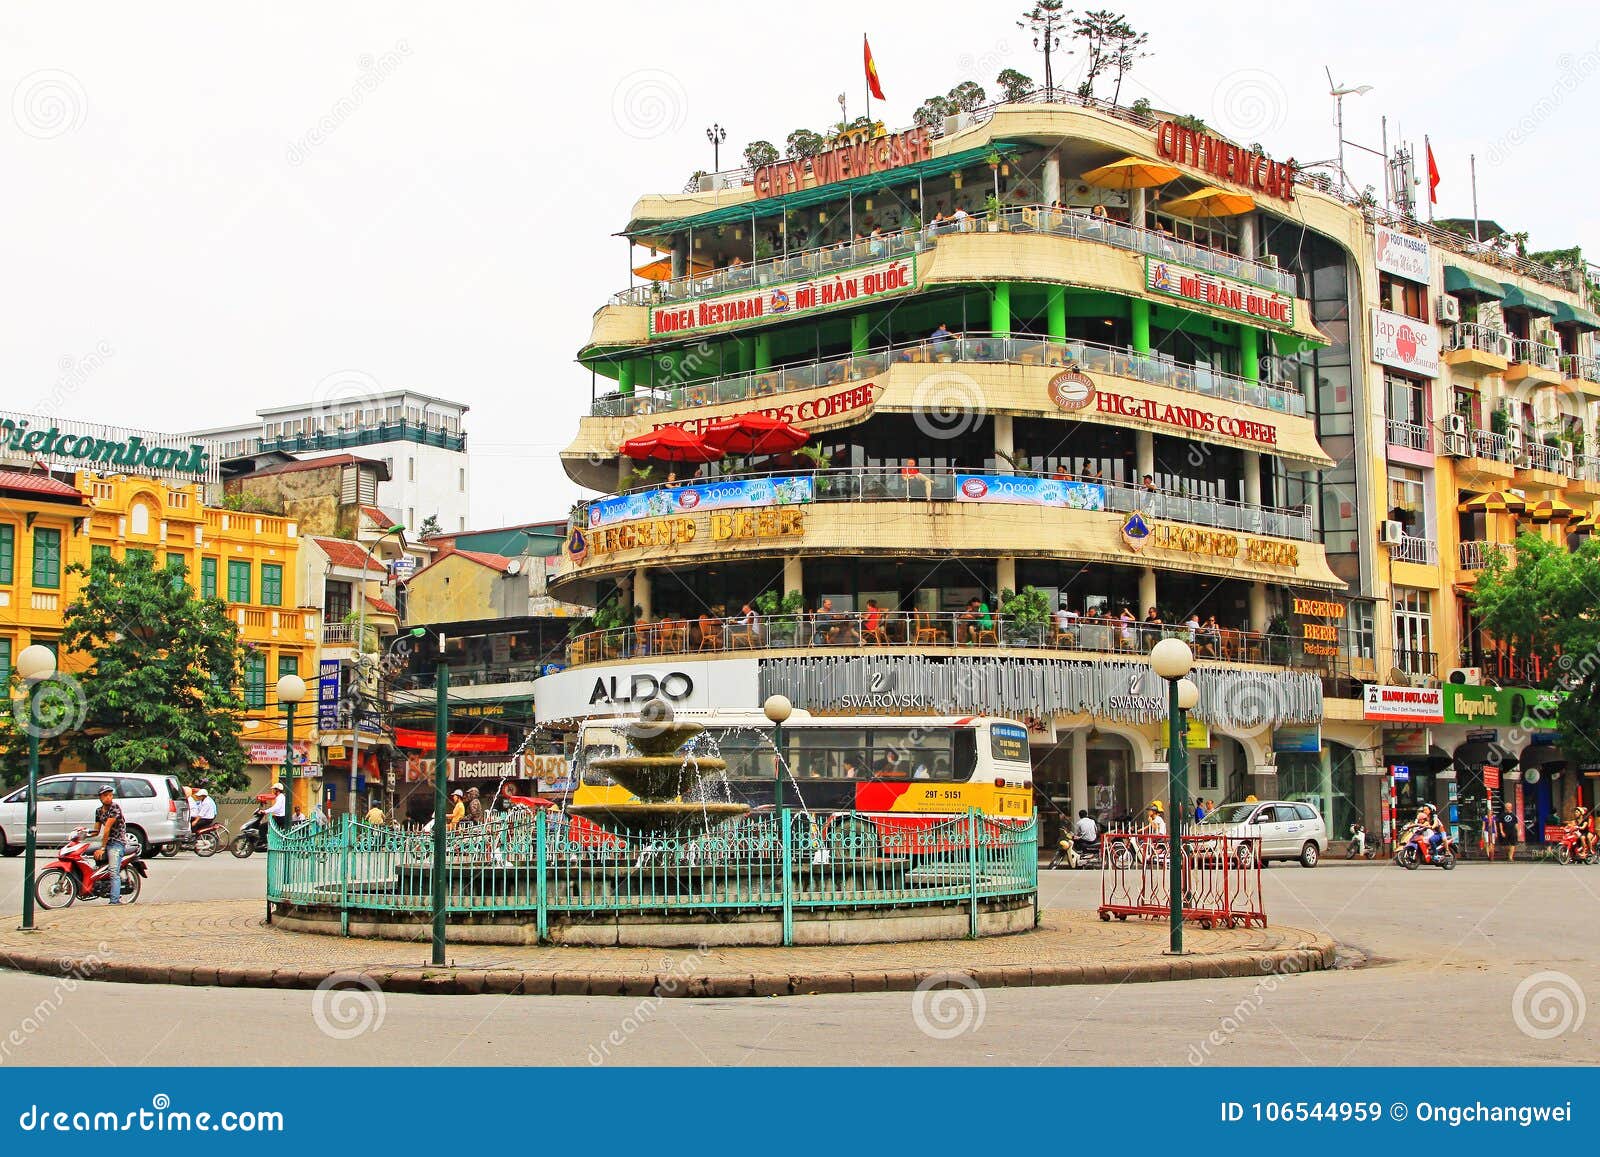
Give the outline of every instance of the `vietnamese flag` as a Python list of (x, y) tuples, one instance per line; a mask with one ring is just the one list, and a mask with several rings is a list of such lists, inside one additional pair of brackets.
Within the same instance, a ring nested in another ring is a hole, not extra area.
[(872, 52), (865, 33), (863, 37), (864, 53), (864, 64), (867, 84), (869, 93), (875, 98), (881, 101), (886, 99), (881, 87)]
[(1437, 187), (1440, 182), (1440, 173), (1431, 149), (1431, 142), (1425, 142), (1430, 198), (1430, 204), (1437, 204)]

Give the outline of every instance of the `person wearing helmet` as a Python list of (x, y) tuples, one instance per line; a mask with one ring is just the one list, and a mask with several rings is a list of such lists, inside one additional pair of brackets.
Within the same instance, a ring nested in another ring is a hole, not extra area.
[(273, 801), (268, 805), (268, 813), (272, 820), (281, 828), (285, 828), (288, 824), (289, 816), (286, 791), (283, 782), (274, 782), (271, 787), (274, 797)]
[(205, 787), (196, 787), (194, 791), (190, 806), (191, 830), (196, 833), (215, 822), (217, 811), (216, 804)]
[(1416, 833), (1414, 837), (1419, 844), (1425, 862), (1431, 862), (1435, 853), (1445, 839), (1445, 830), (1437, 809), (1433, 805), (1425, 803), (1419, 807), (1416, 819)]
[(461, 823), (465, 816), (464, 794), (459, 788), (451, 792), (451, 804), (447, 819), (447, 829), (454, 829)]
[(1585, 859), (1594, 853), (1597, 840), (1597, 823), (1593, 812), (1586, 806), (1579, 804), (1575, 813), (1573, 826), (1579, 835), (1581, 852)]
[(1160, 801), (1155, 801), (1147, 808), (1147, 831), (1151, 834), (1164, 837), (1167, 833), (1163, 807)]

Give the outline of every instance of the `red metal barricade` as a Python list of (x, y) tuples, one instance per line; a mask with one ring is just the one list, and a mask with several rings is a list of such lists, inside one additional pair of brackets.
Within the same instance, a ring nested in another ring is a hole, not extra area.
[[(1262, 894), (1259, 839), (1218, 835), (1182, 836), (1182, 917), (1199, 922), (1202, 927), (1266, 926)], [(1133, 916), (1166, 916), (1170, 910), (1169, 838), (1145, 833), (1107, 833), (1102, 840), (1102, 902), (1098, 911), (1103, 920)]]

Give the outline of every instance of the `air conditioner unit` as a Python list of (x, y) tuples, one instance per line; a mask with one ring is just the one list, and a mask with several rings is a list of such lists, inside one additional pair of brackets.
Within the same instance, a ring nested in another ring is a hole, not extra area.
[(1574, 462), (1575, 455), (1573, 443), (1569, 442), (1562, 442), (1560, 445), (1561, 457), (1564, 464), (1571, 466)]
[(1279, 257), (1275, 254), (1264, 254), (1259, 259), (1260, 263), (1271, 269), (1277, 269), (1280, 267), (1279, 262)]
[(963, 112), (944, 117), (941, 135), (948, 136), (956, 133), (968, 127), (971, 122), (971, 115)]
[(1449, 456), (1460, 458), (1470, 457), (1469, 442), (1467, 437), (1463, 434), (1452, 434), (1447, 435), (1444, 440), (1445, 453)]
[(708, 192), (724, 190), (730, 187), (728, 177), (723, 173), (701, 174), (698, 184), (699, 192)]
[(1466, 437), (1468, 433), (1468, 422), (1466, 416), (1459, 413), (1452, 413), (1447, 416), (1447, 433), (1452, 436)]
[(1506, 440), (1508, 449), (1519, 454), (1524, 449), (1524, 435), (1520, 426), (1509, 426), (1506, 432)]
[(1481, 686), (1483, 682), (1483, 673), (1481, 667), (1464, 667), (1452, 669), (1448, 672), (1447, 681), (1453, 685)]
[(1452, 295), (1441, 295), (1438, 299), (1437, 306), (1438, 318), (1440, 322), (1454, 323), (1460, 321), (1460, 306), (1459, 299)]
[(1403, 526), (1401, 522), (1394, 520), (1385, 520), (1382, 525), (1382, 542), (1387, 545), (1399, 545), (1403, 538)]

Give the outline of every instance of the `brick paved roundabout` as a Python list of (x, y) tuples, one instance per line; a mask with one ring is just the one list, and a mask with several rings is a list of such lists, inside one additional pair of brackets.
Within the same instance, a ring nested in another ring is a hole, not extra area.
[(829, 947), (668, 949), (450, 945), (447, 968), (427, 967), (428, 944), (351, 939), (286, 931), (265, 925), (261, 901), (232, 900), (151, 905), (117, 911), (100, 905), (39, 914), (38, 931), (0, 930), (0, 967), (52, 976), (138, 983), (289, 989), (316, 988), (336, 976), (349, 981), (361, 975), (387, 991), (437, 994), (734, 996), (771, 996), (912, 990), (920, 987), (974, 982), (987, 988), (1142, 982), (1300, 973), (1333, 967), (1336, 949), (1331, 938), (1294, 928), (1185, 930), (1186, 957), (1165, 957), (1168, 932), (1164, 921), (1101, 922), (1094, 913), (1047, 909), (1035, 932), (971, 941), (942, 941)]

